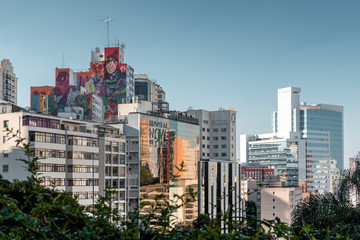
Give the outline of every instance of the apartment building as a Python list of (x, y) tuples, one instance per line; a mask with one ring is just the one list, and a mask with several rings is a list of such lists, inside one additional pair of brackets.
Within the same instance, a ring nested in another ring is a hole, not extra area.
[[(39, 157), (39, 168), (38, 177), (42, 180), (41, 184), (50, 187), (54, 186), (56, 189), (70, 192), (73, 196), (77, 196), (80, 204), (86, 206), (92, 206), (97, 199), (99, 194), (104, 195), (106, 187), (111, 187), (114, 191), (112, 204), (114, 209), (118, 209), (119, 213), (125, 216), (127, 212), (129, 199), (125, 198), (128, 194), (127, 178), (128, 168), (126, 151), (127, 141), (120, 129), (92, 122), (87, 122), (20, 111), (9, 113), (0, 114), (0, 122), (3, 130), (10, 129), (31, 144), (31, 148), (34, 150), (34, 156)], [(15, 160), (25, 158), (24, 152), (16, 146), (15, 138), (9, 140), (6, 131), (0, 131), (0, 138), (2, 142), (0, 146), (0, 174), (5, 178), (11, 180), (17, 179), (24, 180), (29, 174), (23, 162)]]

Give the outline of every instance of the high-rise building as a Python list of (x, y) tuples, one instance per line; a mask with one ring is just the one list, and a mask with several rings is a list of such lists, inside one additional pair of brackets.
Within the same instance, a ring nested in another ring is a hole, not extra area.
[(299, 110), (300, 102), (300, 95), (301, 89), (299, 88), (290, 87), (286, 88), (278, 89), (278, 111), (273, 113), (273, 132), (278, 132), (282, 133), (291, 132), (299, 132), (300, 128), (299, 124), (300, 120), (300, 108)]
[(16, 105), (17, 103), (17, 81), (18, 79), (14, 73), (12, 64), (9, 59), (4, 59), (1, 61), (0, 68), (0, 100), (4, 100), (12, 103)]
[(306, 142), (306, 186), (308, 192), (318, 192), (322, 193), (330, 191), (330, 175), (331, 171), (330, 166), (330, 155), (329, 151), (330, 137), (328, 132), (308, 130), (302, 130), (302, 137)]
[[(298, 151), (299, 155), (298, 164), (298, 180), (306, 181), (307, 191), (314, 192), (325, 192), (330, 191), (331, 173), (337, 171), (333, 166), (335, 161), (339, 170), (344, 169), (343, 152), (343, 107), (334, 105), (320, 104), (310, 106), (305, 103), (300, 103), (300, 88), (288, 87), (286, 88), (278, 89), (278, 110), (273, 113), (272, 124), (273, 135), (276, 136), (289, 134), (294, 136), (293, 139), (299, 142), (304, 141), (305, 144), (298, 145)], [(249, 141), (254, 141), (254, 136), (250, 135), (242, 135), (240, 138), (240, 154), (242, 161), (250, 161), (249, 149), (250, 149)], [(257, 162), (262, 163), (266, 162), (265, 159)], [(255, 159), (259, 158), (256, 156), (251, 156)], [(266, 151), (262, 147), (260, 151)]]
[[(315, 132), (314, 136), (315, 135), (320, 136), (324, 136), (324, 134), (329, 134), (329, 140), (326, 144), (329, 148), (329, 152), (330, 158), (337, 161), (336, 167), (340, 170), (344, 170), (344, 143), (343, 108), (342, 106), (323, 104), (307, 105), (304, 103), (299, 107), (301, 116), (300, 127), (301, 131), (311, 132)], [(320, 142), (320, 147), (324, 147), (324, 142), (321, 146)]]
[(187, 113), (193, 116), (199, 120), (200, 130), (200, 158), (203, 159), (226, 160), (236, 161), (236, 112), (232, 109), (223, 109), (217, 111), (195, 110), (187, 110)]

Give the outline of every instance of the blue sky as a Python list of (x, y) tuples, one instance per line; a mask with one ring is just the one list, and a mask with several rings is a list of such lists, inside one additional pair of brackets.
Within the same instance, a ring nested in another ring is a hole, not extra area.
[(302, 88), (301, 99), (309, 104), (324, 103), (344, 106), (345, 132), (345, 160), (354, 155), (360, 149), (358, 120), (360, 116), (358, 94), (360, 87), (359, 79), (360, 75), (360, 5), (360, 1), (300, 0), (287, 1), (275, 0), (243, 0), (231, 1), (187, 0), (171, 1), (167, 0), (139, 1), (17, 1), (1, 1), (0, 30), (0, 58), (7, 58), (11, 60), (19, 79), (18, 102), (20, 106), (30, 106), (30, 86), (54, 85), (55, 67), (63, 67), (63, 55), (66, 66), (75, 70), (89, 68), (90, 52), (96, 47), (104, 48), (106, 41), (106, 26), (103, 20), (108, 16), (113, 19), (110, 23), (110, 39), (113, 43), (116, 37), (126, 44), (125, 61), (135, 69), (135, 73), (145, 73), (155, 80), (165, 89), (172, 110), (185, 110), (189, 107), (215, 110), (219, 107), (233, 108), (238, 111), (238, 134), (247, 133), (265, 133), (271, 131), (271, 113), (276, 109), (278, 88), (293, 86)]

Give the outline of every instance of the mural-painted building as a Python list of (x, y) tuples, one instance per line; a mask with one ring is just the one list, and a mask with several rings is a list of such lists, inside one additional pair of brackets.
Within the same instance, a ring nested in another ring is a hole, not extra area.
[[(90, 67), (88, 72), (73, 72), (70, 68), (60, 69), (56, 69), (55, 78), (55, 87), (48, 86), (36, 87), (31, 87), (31, 109), (36, 112), (51, 115), (58, 115), (59, 112), (65, 112), (68, 108), (65, 106), (79, 106), (83, 108), (84, 120), (102, 121), (105, 119), (109, 119), (113, 116), (116, 117), (118, 104), (128, 102), (134, 95), (134, 70), (128, 64), (122, 63), (124, 57), (119, 55), (119, 53), (123, 54), (123, 50), (119, 47), (105, 48), (103, 53), (99, 51), (99, 55), (94, 62), (90, 62)], [(95, 105), (92, 103), (96, 101)]]

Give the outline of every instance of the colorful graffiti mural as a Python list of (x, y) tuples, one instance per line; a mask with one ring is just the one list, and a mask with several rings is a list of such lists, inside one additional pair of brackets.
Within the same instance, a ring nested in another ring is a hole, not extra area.
[(55, 86), (59, 88), (62, 94), (63, 95), (69, 87), (69, 81), (70, 77), (69, 75), (70, 69), (66, 68), (68, 69), (56, 69), (56, 74), (55, 72), (56, 77), (56, 81)]
[(80, 95), (76, 96), (75, 101), (75, 105), (78, 106), (82, 107), (84, 111), (84, 120), (92, 120), (92, 99), (91, 94), (83, 94), (85, 95)]
[(52, 87), (47, 86), (43, 87), (31, 87), (31, 109), (34, 111), (39, 112), (43, 114), (56, 115), (56, 111), (58, 100), (62, 99), (61, 98), (61, 90), (56, 87)]
[(119, 63), (119, 47), (105, 48), (105, 57), (103, 62), (91, 62), (89, 72), (80, 72), (76, 73), (76, 81), (72, 83), (77, 85), (72, 87), (71, 82), (74, 75), (70, 68), (60, 69), (56, 69), (55, 76), (55, 87), (34, 87), (31, 91), (31, 109), (37, 112), (56, 115), (60, 111), (64, 111), (65, 106), (80, 106), (84, 108), (84, 116), (88, 117), (87, 119), (91, 120), (91, 94), (95, 94), (100, 97), (103, 103), (103, 115), (105, 120), (117, 114), (117, 105), (122, 102), (122, 99), (126, 97), (127, 68), (127, 64)]
[(121, 103), (121, 99), (125, 97), (124, 94), (126, 90), (126, 64), (119, 64), (119, 48), (106, 48), (105, 50), (104, 73), (105, 85), (108, 97), (117, 101)]

